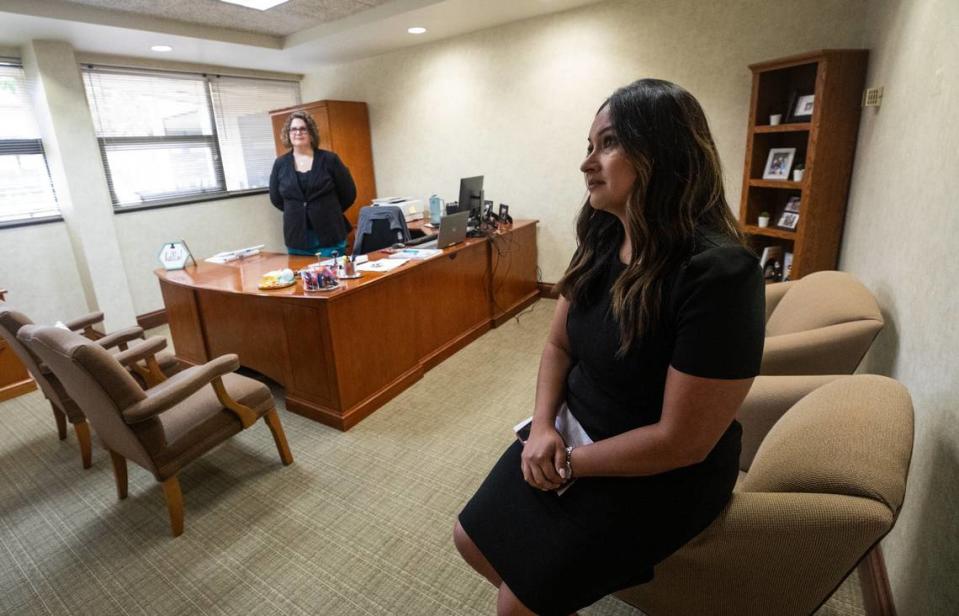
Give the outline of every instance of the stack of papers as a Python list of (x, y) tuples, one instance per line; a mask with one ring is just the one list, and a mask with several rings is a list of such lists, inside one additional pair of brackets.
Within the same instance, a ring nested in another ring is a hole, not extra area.
[(409, 261), (409, 259), (403, 258), (389, 258), (365, 263), (356, 267), (357, 271), (372, 272), (388, 272), (393, 270)]

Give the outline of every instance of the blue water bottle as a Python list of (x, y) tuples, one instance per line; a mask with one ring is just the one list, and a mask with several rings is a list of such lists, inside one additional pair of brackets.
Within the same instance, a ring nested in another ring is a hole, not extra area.
[(430, 223), (434, 225), (439, 225), (443, 206), (443, 200), (435, 194), (434, 194), (429, 197), (430, 217)]

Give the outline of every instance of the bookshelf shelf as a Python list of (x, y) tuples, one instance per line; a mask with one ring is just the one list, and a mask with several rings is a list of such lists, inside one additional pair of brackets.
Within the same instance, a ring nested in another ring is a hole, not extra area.
[[(795, 280), (815, 271), (835, 269), (837, 265), (859, 123), (861, 96), (865, 81), (868, 50), (821, 50), (750, 65), (753, 81), (739, 220), (757, 253), (777, 254), (780, 250), (785, 260), (792, 259), (790, 278)], [(780, 148), (794, 148), (792, 168), (804, 165), (803, 181), (767, 180), (762, 178), (771, 151)], [(789, 202), (798, 205), (798, 223), (794, 231), (756, 225), (759, 213), (768, 212), (772, 223), (779, 221)], [(811, 116), (803, 117), (801, 122), (789, 122), (799, 110), (800, 97), (806, 100), (813, 95)], [(770, 115), (781, 114), (785, 122), (775, 126), (767, 124)]]

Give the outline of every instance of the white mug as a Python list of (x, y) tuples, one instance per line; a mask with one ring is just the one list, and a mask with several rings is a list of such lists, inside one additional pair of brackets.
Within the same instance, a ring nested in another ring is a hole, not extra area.
[(804, 169), (794, 169), (792, 173), (793, 173), (793, 180), (797, 182), (803, 181), (802, 180), (804, 172)]
[(782, 114), (774, 114), (769, 116), (769, 123), (771, 126), (775, 126), (780, 124), (782, 119)]

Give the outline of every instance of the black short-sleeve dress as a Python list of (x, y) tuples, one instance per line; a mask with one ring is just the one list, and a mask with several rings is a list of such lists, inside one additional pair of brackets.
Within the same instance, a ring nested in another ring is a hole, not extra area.
[[(737, 477), (741, 427), (734, 421), (704, 462), (652, 476), (621, 478), (580, 478), (562, 496), (532, 488), (523, 479), (520, 466), (521, 445), (517, 442), (508, 448), (458, 518), (466, 532), (519, 599), (537, 614), (568, 614), (618, 590), (651, 580), (654, 566), (706, 528), (727, 503)], [(614, 254), (609, 260), (606, 282), (591, 305), (571, 305), (566, 326), (574, 362), (567, 378), (567, 405), (594, 441), (659, 421), (668, 366), (695, 376), (729, 379), (750, 378), (759, 373), (764, 337), (764, 285), (755, 255), (720, 235), (701, 232), (692, 253), (667, 280), (662, 323), (621, 358), (616, 358), (620, 331), (610, 312), (610, 288), (625, 267)]]

